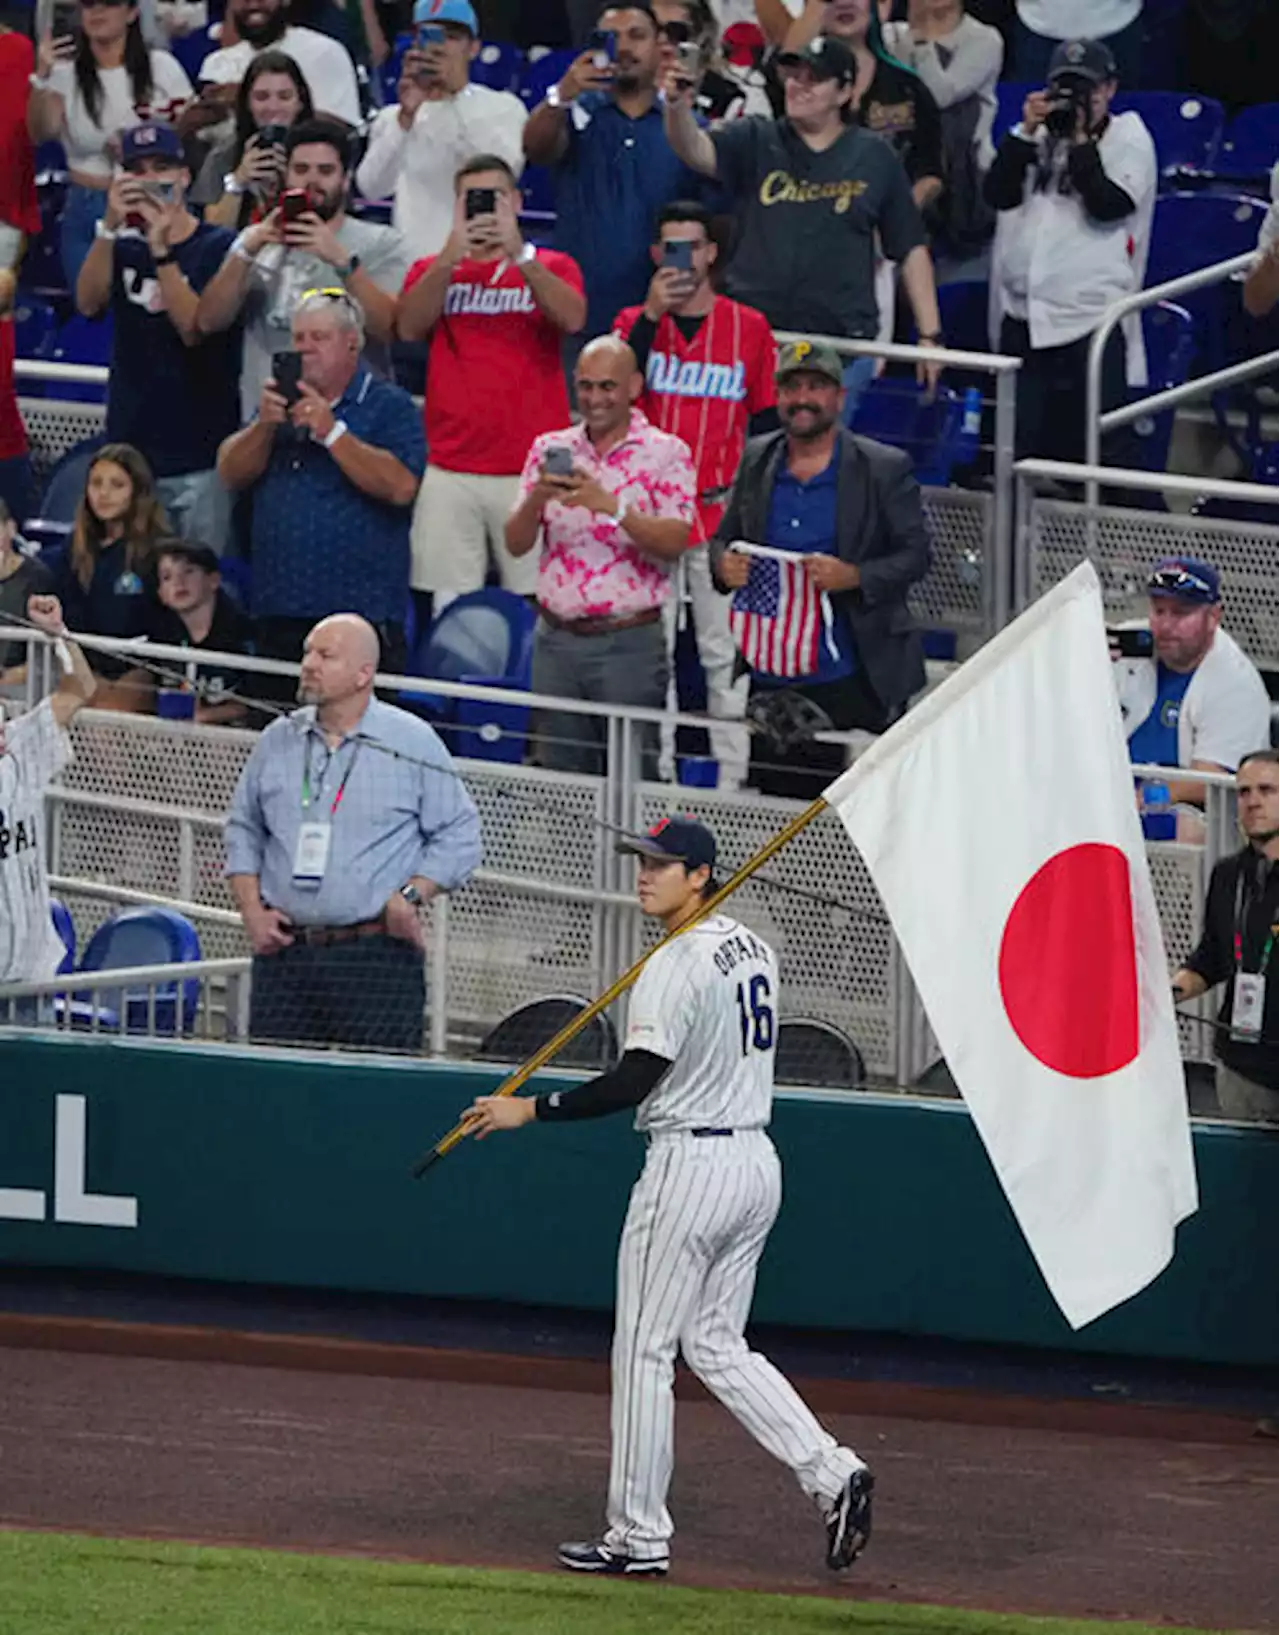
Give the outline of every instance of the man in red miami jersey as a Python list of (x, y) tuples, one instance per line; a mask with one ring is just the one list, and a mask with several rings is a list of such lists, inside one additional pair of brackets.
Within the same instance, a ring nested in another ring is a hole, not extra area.
[[(673, 202), (661, 211), (652, 253), (656, 268), (644, 306), (623, 309), (614, 321), (614, 332), (630, 343), (646, 382), (639, 406), (653, 424), (681, 438), (692, 451), (698, 482), (699, 533), (683, 560), (684, 586), (668, 605), (668, 640), (673, 650), (679, 612), (687, 598), (692, 604), (698, 648), (707, 683), (709, 713), (715, 722), (741, 723), (747, 699), (747, 676), (735, 677), (737, 656), (728, 621), (729, 601), (712, 584), (706, 546), (720, 520), (750, 431), (768, 430), (776, 426), (774, 378), (776, 351), (768, 321), (756, 310), (716, 294), (709, 279), (718, 253), (710, 232), (710, 215), (699, 203)], [(746, 729), (737, 725), (711, 728), (712, 753), (720, 764), (720, 787), (738, 788), (747, 773)]]
[(569, 422), (569, 407), (560, 351), (561, 338), (582, 328), (587, 310), (581, 272), (570, 256), (526, 243), (519, 228), (520, 195), (514, 175), (501, 156), (479, 154), (457, 171), (454, 228), (442, 252), (411, 265), (397, 307), (397, 330), (404, 341), (430, 340), (424, 417), (429, 459), (413, 517), (411, 583), (415, 592), (433, 594), (436, 613), (453, 597), (481, 588), (492, 565), (508, 590), (531, 597), (537, 582), (537, 554), (514, 558), (505, 547), (505, 524), (516, 498), (526, 453), (534, 439)]

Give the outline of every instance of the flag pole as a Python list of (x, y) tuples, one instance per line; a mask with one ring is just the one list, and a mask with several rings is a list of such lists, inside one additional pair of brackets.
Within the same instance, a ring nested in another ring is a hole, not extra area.
[[(623, 973), (607, 990), (574, 1017), (519, 1067), (494, 1093), (499, 1096), (512, 1096), (596, 1017), (634, 984), (648, 960), (670, 941), (709, 915), (828, 808), (824, 797), (817, 798), (774, 835), (702, 904), (695, 915), (677, 930), (667, 935)], [(413, 1164), (412, 1175), (418, 1179), (466, 1137), (471, 1121), (465, 1117)]]

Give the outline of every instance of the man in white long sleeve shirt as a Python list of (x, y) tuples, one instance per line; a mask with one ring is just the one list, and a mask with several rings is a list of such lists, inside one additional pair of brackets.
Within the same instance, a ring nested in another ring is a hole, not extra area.
[(368, 198), (382, 198), (394, 192), (393, 220), (413, 260), (440, 253), (452, 230), (455, 202), (454, 178), (461, 165), (479, 152), (499, 156), (519, 175), (524, 163), (521, 141), (527, 110), (516, 95), (469, 83), (470, 65), (480, 49), (478, 19), (469, 0), (417, 0), (414, 12), (415, 28), (441, 30), (444, 38), (431, 42), (420, 33), (416, 45), (405, 53), (396, 105), (382, 109), (373, 123), (367, 152), (356, 172), (357, 187)]
[(295, 60), (309, 86), (315, 115), (337, 119), (349, 126), (358, 125), (361, 115), (358, 83), (352, 58), (340, 43), (312, 29), (288, 24), (285, 0), (230, 0), (229, 10), (239, 35), (237, 43), (209, 54), (199, 67), (199, 79), (202, 85), (239, 85), (254, 57), (262, 50), (277, 48)]

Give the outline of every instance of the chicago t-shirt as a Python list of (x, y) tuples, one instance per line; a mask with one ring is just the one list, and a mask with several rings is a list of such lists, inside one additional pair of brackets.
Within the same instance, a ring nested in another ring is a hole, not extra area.
[[(441, 316), (431, 332), (424, 417), (430, 465), (443, 469), (471, 474), (519, 475), (533, 439), (569, 424), (569, 405), (560, 353), (561, 331), (540, 309), (525, 278), (509, 259), (485, 262), (465, 258), (454, 267)], [(576, 261), (560, 251), (538, 248), (536, 257), (547, 270), (580, 293), (585, 287)], [(436, 257), (415, 261), (404, 282), (407, 291), (431, 268)]]

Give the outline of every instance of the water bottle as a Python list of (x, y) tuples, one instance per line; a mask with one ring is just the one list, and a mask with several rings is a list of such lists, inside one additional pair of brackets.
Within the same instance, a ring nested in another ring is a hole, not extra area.
[(960, 431), (957, 441), (955, 464), (963, 466), (972, 464), (976, 461), (979, 449), (982, 415), (982, 402), (980, 389), (974, 385), (965, 390), (963, 401)]
[(1160, 781), (1148, 781), (1143, 784), (1142, 797), (1142, 825), (1145, 838), (1150, 841), (1173, 841), (1176, 837), (1176, 813), (1172, 810), (1169, 785)]

